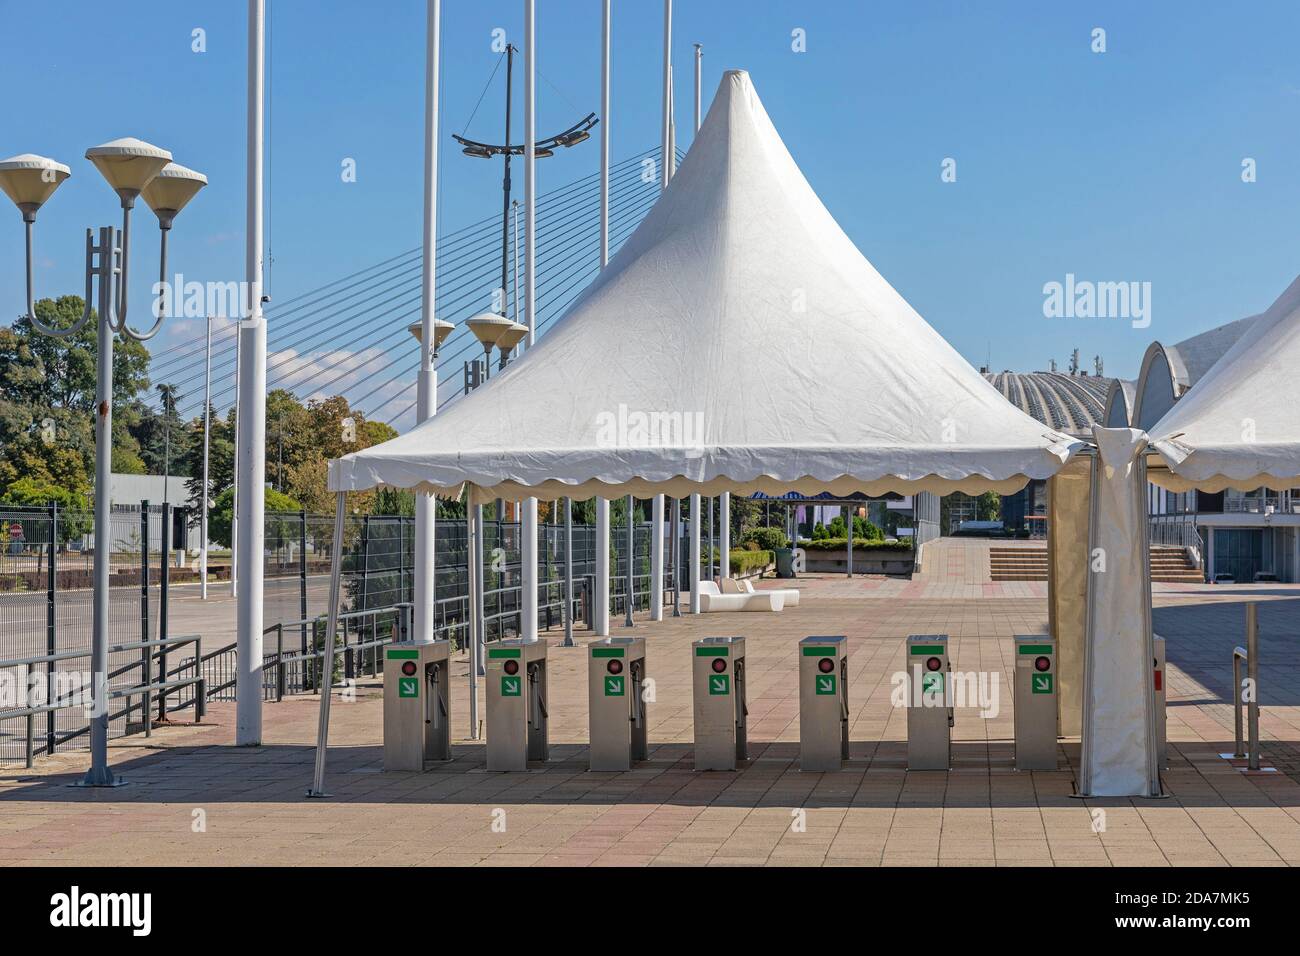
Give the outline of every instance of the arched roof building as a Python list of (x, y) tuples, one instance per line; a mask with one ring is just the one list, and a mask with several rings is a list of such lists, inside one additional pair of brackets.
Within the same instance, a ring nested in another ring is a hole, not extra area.
[(1013, 404), (1043, 424), (1071, 435), (1085, 437), (1091, 434), (1092, 424), (1103, 422), (1110, 385), (1116, 380), (1098, 376), (1052, 372), (1017, 373), (1005, 371), (1000, 373), (985, 373), (985, 377)]
[[(1214, 328), (1171, 345), (1157, 341), (1150, 344), (1144, 355), (1129, 407), (1128, 421), (1118, 419), (1118, 408), (1108, 406), (1107, 423), (1116, 426), (1130, 425), (1145, 430), (1155, 425), (1184, 393), (1193, 386), (1246, 331), (1258, 316), (1249, 316)], [(1109, 415), (1113, 408), (1117, 417)]]

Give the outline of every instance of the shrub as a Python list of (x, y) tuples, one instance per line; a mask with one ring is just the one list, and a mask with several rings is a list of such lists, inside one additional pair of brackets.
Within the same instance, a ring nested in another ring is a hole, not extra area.
[[(868, 539), (854, 537), (854, 549), (899, 551), (910, 552), (912, 548), (909, 541), (901, 540), (893, 542), (888, 542), (882, 539)], [(847, 540), (842, 537), (811, 541), (803, 540), (798, 543), (807, 550), (823, 552), (837, 551), (842, 552), (846, 550)]]
[(763, 568), (773, 563), (775, 554), (769, 550), (744, 550), (730, 552), (730, 570), (732, 574), (743, 574), (758, 568)]
[(790, 546), (790, 540), (780, 528), (771, 527), (756, 528), (753, 533), (749, 536), (749, 540), (755, 543), (759, 550), (772, 551)]

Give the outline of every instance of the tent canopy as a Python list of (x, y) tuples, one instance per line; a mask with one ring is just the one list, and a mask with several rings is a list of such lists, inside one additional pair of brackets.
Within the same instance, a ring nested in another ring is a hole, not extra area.
[(1041, 424), (1007, 402), (886, 282), (844, 234), (799, 171), (743, 71), (726, 72), (702, 128), (670, 186), (619, 252), (560, 321), (513, 365), (447, 409), (398, 438), (331, 462), (329, 481), (334, 492), (392, 486), (455, 496), (469, 482), (474, 500), (734, 492), (864, 494), (995, 490), (1006, 494), (1056, 471), (1080, 443)]
[(1149, 462), (1149, 479), (1176, 492), (1196, 488), (1213, 492), (1228, 487), (1249, 490), (1263, 486), (1282, 489), (1300, 485), (1300, 316), (1300, 278), (1296, 279), (1181, 400), (1149, 430), (1160, 462)]

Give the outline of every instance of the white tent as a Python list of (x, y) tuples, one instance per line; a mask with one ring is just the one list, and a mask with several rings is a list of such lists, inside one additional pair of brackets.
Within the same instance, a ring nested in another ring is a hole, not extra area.
[(1281, 489), (1295, 486), (1300, 478), (1300, 354), (1300, 278), (1296, 279), (1183, 398), (1151, 430), (1152, 446), (1169, 470), (1164, 470), (1151, 463), (1149, 474), (1152, 481), (1179, 492), (1195, 488), (1214, 492), (1229, 486), (1247, 491), (1263, 486)]
[(660, 200), (608, 266), (556, 326), (518, 361), (467, 397), (398, 438), (331, 462), (329, 482), (335, 492), (386, 485), (454, 495), (468, 482), (474, 500), (702, 493), (736, 492), (1013, 492), (1028, 480), (1051, 476), (1080, 443), (1041, 424), (1011, 405), (911, 308), (854, 247), (800, 173), (743, 71), (730, 71), (724, 77), (691, 150)]

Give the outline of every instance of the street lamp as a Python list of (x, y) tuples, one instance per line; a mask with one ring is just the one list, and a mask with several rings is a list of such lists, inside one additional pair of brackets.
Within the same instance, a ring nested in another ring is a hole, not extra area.
[[(482, 313), (467, 320), (465, 324), (476, 338), (483, 346), (485, 354), (483, 380), (490, 379), (491, 351), (503, 334), (517, 325), (504, 316), (493, 313)], [(472, 376), (467, 366), (466, 373), (466, 392), (480, 383), (476, 375)]]
[(500, 352), (499, 363), (499, 370), (504, 370), (511, 360), (510, 356), (514, 349), (528, 334), (528, 326), (512, 321), (508, 328), (504, 328), (497, 339), (496, 343)]
[[(32, 235), (37, 210), (70, 174), (68, 167), (47, 158), (25, 153), (0, 162), (0, 187), (18, 207), (26, 225), (27, 319), (38, 332), (60, 338), (75, 336), (89, 321), (93, 311), (91, 295), (93, 282), (98, 278), (97, 341), (97, 381), (95, 427), (94, 602), (92, 650), (92, 707), (89, 725), (92, 766), (78, 786), (111, 787), (123, 783), (107, 766), (108, 711), (107, 686), (109, 623), (109, 557), (111, 545), (110, 496), (114, 334), (142, 343), (158, 333), (167, 311), (160, 307), (153, 327), (140, 334), (127, 325), (130, 213), (136, 199), (171, 162), (171, 153), (135, 138), (123, 138), (87, 150), (85, 154), (118, 195), (123, 213), (122, 230), (100, 226), (97, 244), (89, 228), (85, 240), (85, 302), (83, 314), (70, 328), (50, 328), (37, 318), (34, 305)], [(146, 200), (159, 213), (164, 253), (166, 234), (176, 213), (207, 182), (202, 175), (186, 169), (176, 192), (159, 189), (156, 202), (146, 195)]]

